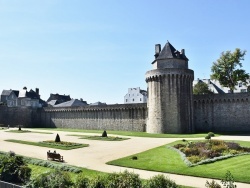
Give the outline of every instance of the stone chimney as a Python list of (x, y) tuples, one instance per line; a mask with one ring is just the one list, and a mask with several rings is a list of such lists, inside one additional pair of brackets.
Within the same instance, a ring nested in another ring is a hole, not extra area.
[(181, 54), (184, 55), (185, 55), (185, 49), (181, 49)]
[(158, 57), (161, 51), (161, 45), (160, 44), (156, 44), (155, 47), (155, 56), (154, 54), (156, 60), (157, 56)]
[(36, 90), (36, 94), (39, 95), (39, 88), (34, 89)]

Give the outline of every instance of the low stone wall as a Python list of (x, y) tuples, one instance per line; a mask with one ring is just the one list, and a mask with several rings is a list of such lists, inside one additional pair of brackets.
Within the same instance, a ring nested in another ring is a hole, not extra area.
[(46, 108), (40, 109), (39, 116), (41, 117), (36, 117), (37, 121), (35, 122), (40, 122), (38, 125), (42, 127), (48, 127), (69, 128), (88, 129), (92, 129), (105, 130), (103, 129), (111, 130), (134, 131), (141, 131), (141, 132), (146, 130), (146, 126), (147, 108), (146, 104), (121, 104), (117, 105), (97, 106), (76, 107), (62, 108)]
[(23, 187), (15, 184), (14, 184), (2, 181), (0, 181), (0, 188), (21, 188)]
[(250, 93), (239, 93), (235, 94), (223, 94), (201, 95), (194, 95), (194, 123), (196, 131), (201, 132), (206, 132), (210, 131), (219, 132), (250, 132)]

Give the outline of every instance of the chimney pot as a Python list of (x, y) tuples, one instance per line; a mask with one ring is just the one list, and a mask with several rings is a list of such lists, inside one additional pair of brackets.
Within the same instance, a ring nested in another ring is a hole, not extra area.
[(160, 44), (156, 44), (155, 47), (155, 57), (156, 59), (159, 55), (161, 51), (161, 45)]
[(185, 49), (182, 49), (181, 52), (181, 54), (185, 55)]

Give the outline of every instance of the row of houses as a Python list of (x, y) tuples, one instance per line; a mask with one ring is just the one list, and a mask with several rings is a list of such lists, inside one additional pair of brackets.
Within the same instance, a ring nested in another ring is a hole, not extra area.
[[(231, 93), (231, 90), (227, 87), (222, 86), (219, 82), (218, 80), (210, 79), (201, 79), (197, 78), (199, 79), (193, 81), (193, 85), (194, 87), (197, 83), (201, 83), (202, 82), (207, 84), (209, 90), (214, 93), (216, 94)], [(240, 81), (238, 81), (233, 92), (236, 93), (241, 93), (248, 92), (249, 88), (249, 86), (245, 85)]]
[[(5, 105), (9, 107), (30, 107), (34, 108), (47, 107), (62, 107), (83, 106), (90, 105), (103, 106), (108, 104), (101, 102), (89, 103), (91, 104), (89, 104), (81, 99), (80, 100), (71, 98), (70, 95), (50, 94), (50, 97), (45, 101), (41, 99), (39, 93), (39, 89), (37, 88), (34, 90), (30, 89), (29, 92), (26, 86), (21, 90), (3, 90), (1, 94), (0, 103), (0, 105)], [(124, 98), (124, 102), (125, 104), (136, 103), (146, 103), (147, 101), (147, 93), (145, 90), (141, 90), (140, 87), (136, 87), (138, 88), (129, 88), (127, 93)]]
[(21, 90), (11, 90), (13, 89), (7, 90), (3, 90), (1, 94), (0, 103), (1, 105), (5, 105), (9, 107), (30, 107), (34, 108), (49, 107), (61, 107), (80, 106), (84, 106), (88, 105), (86, 101), (75, 99), (70, 98), (70, 95), (50, 94), (50, 96), (47, 101), (42, 100), (40, 97), (38, 88), (35, 89), (35, 91), (31, 89), (28, 92), (27, 87), (25, 87)]
[[(1, 96), (0, 101), (0, 105), (6, 105), (9, 107), (31, 107), (35, 108), (46, 107), (66, 107), (77, 106), (96, 105), (100, 106), (107, 105), (106, 103), (98, 102), (89, 104), (85, 101), (71, 98), (70, 95), (51, 94), (47, 101), (41, 100), (38, 87), (34, 90), (30, 89), (29, 92), (25, 86), (22, 90), (3, 90)], [(128, 93), (124, 97), (124, 104), (141, 103), (146, 103), (148, 98), (147, 91), (140, 89), (140, 86), (135, 88), (128, 88)], [(226, 93), (231, 92), (229, 88), (221, 86), (217, 80), (203, 79), (198, 79), (193, 81), (193, 86), (200, 82), (206, 83), (211, 91), (216, 94)], [(248, 92), (248, 87), (239, 82), (235, 88), (234, 93)]]

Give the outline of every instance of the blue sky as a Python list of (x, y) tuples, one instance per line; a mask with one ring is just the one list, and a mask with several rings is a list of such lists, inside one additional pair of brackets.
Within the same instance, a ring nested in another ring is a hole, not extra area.
[(98, 0), (20, 0), (0, 0), (0, 89), (20, 89), (25, 86), (29, 89), (39, 88), (42, 99), (47, 100), (51, 92), (69, 95), (73, 98), (82, 98), (89, 103), (100, 101), (110, 104), (123, 103), (123, 98), (129, 87), (136, 87), (147, 88), (145, 81), (145, 73), (152, 68), (151, 63), (154, 59), (154, 45), (159, 43), (163, 46), (168, 41), (178, 50), (184, 48), (189, 59), (189, 68), (194, 70), (196, 78), (209, 78), (212, 63), (218, 59), (222, 51), (233, 50), (237, 48), (247, 51), (243, 65), (247, 72), (250, 73), (250, 20), (250, 0), (222, 0), (218, 1), (212, 0), (177, 0), (173, 1), (167, 0)]

